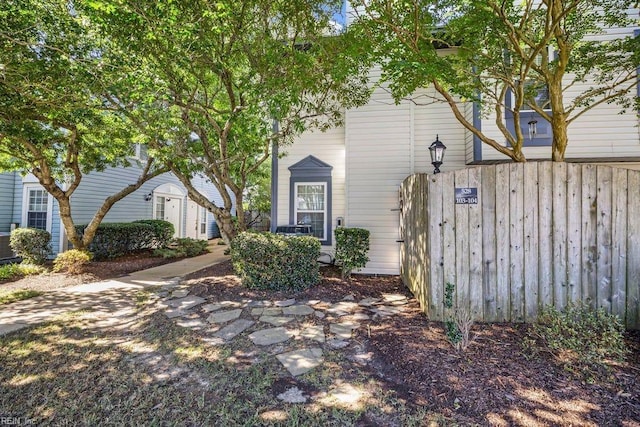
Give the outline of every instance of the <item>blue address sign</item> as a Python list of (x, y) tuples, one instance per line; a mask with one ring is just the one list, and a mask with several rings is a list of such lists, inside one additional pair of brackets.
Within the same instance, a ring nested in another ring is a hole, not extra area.
[(455, 188), (455, 204), (478, 204), (478, 193), (477, 188)]

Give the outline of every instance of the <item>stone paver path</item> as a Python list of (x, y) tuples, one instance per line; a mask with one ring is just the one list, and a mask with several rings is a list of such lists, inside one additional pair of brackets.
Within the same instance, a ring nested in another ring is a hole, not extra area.
[[(333, 351), (350, 347), (354, 332), (373, 321), (382, 321), (386, 318), (403, 312), (408, 301), (407, 296), (400, 294), (384, 294), (379, 298), (364, 298), (357, 302), (353, 295), (347, 294), (339, 301), (312, 300), (299, 302), (295, 299), (272, 301), (257, 300), (227, 301), (208, 301), (196, 296), (191, 296), (182, 289), (176, 289), (160, 303), (167, 316), (183, 327), (206, 333), (207, 328), (213, 328), (213, 335), (204, 336), (203, 341), (211, 345), (221, 345), (243, 337), (248, 338), (252, 344), (273, 354), (286, 370), (294, 377), (305, 373), (322, 364), (324, 351)], [(292, 388), (277, 398), (293, 403), (307, 401), (300, 390)], [(365, 364), (369, 358), (365, 353), (359, 360)]]

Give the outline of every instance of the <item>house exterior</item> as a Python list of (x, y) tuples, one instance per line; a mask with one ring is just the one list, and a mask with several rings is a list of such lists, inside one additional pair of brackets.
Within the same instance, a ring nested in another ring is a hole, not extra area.
[[(187, 197), (187, 191), (175, 176), (170, 173), (165, 173), (145, 183), (137, 190), (115, 204), (104, 218), (103, 223), (112, 222), (128, 222), (141, 219), (163, 219), (173, 223), (175, 230), (175, 237), (189, 237), (197, 239), (208, 239), (220, 235), (212, 214)], [(38, 182), (34, 176), (30, 174), (23, 176), (18, 172), (0, 173), (0, 259), (13, 256), (8, 246), (10, 231), (16, 227), (33, 227), (45, 229), (51, 233), (53, 255), (66, 250), (69, 245), (63, 225), (59, 216), (58, 203)], [(135, 182), (141, 171), (137, 166), (110, 168), (104, 171), (86, 174), (71, 199), (74, 222), (79, 225), (89, 222), (106, 197), (118, 191), (129, 183)], [(220, 203), (222, 199), (213, 185), (202, 177), (198, 177), (194, 183), (197, 189), (211, 200)]]
[[(396, 274), (400, 273), (399, 186), (406, 177), (415, 173), (433, 173), (428, 147), (438, 138), (447, 146), (442, 172), (509, 160), (506, 156), (479, 141), (456, 120), (448, 105), (439, 102), (420, 105), (406, 100), (396, 105), (388, 89), (383, 86), (375, 90), (367, 105), (345, 112), (345, 125), (323, 132), (310, 132), (303, 135), (292, 145), (284, 149), (273, 159), (272, 230), (278, 225), (304, 222), (312, 224), (323, 245), (323, 252), (334, 251), (333, 231), (337, 225), (366, 228), (371, 232), (369, 261), (362, 272), (373, 274)], [(566, 162), (596, 162), (640, 170), (640, 131), (637, 111), (631, 111), (621, 114), (619, 106), (603, 104), (584, 114), (569, 127), (569, 145), (566, 152)], [(545, 127), (539, 125), (537, 134), (525, 142), (524, 154), (529, 161), (551, 158), (551, 136)], [(492, 117), (482, 118), (474, 103), (460, 104), (468, 118), (488, 136), (498, 140), (504, 140)], [(617, 30), (619, 35), (634, 34), (634, 28)], [(380, 70), (375, 69), (370, 72), (373, 80), (380, 78)], [(436, 90), (425, 88), (425, 94), (436, 96)], [(572, 93), (579, 94), (582, 88), (575, 86)]]

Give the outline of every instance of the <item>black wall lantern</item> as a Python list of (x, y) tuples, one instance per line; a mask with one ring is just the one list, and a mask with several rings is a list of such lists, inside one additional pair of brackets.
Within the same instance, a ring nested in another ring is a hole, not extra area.
[(442, 165), (444, 156), (446, 150), (446, 146), (440, 141), (437, 134), (436, 140), (429, 147), (430, 154), (433, 166), (434, 166), (434, 174), (440, 173), (439, 167)]

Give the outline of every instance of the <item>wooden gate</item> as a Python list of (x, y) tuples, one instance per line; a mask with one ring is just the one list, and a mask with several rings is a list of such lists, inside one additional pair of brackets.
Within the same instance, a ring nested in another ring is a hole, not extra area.
[(620, 316), (629, 328), (640, 329), (640, 171), (588, 164), (530, 162), (485, 166), (434, 175), (419, 174), (408, 177), (401, 186), (401, 274), (405, 283), (417, 297), (425, 313), (434, 320), (443, 320), (444, 285), (451, 282), (456, 288), (456, 303), (469, 309), (475, 320), (490, 322), (532, 322), (542, 306), (553, 305), (561, 309), (571, 302), (582, 301)]

